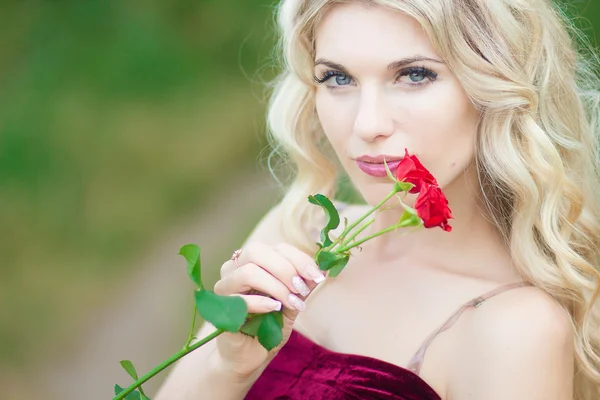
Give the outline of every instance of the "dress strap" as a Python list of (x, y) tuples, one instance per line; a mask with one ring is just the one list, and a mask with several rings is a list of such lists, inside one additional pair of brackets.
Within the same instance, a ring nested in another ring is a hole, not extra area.
[(422, 363), (427, 349), (437, 335), (451, 327), (458, 319), (464, 311), (472, 307), (477, 308), (488, 299), (499, 294), (512, 289), (529, 285), (528, 283), (518, 282), (498, 287), (482, 295), (475, 298), (464, 304), (441, 326), (428, 336), (419, 349), (412, 358), (407, 367), (407, 369), (419, 375)]

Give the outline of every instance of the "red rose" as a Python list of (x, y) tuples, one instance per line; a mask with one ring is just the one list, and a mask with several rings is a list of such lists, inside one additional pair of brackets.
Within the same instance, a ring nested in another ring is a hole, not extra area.
[(400, 181), (404, 181), (414, 185), (408, 193), (418, 193), (421, 189), (423, 183), (434, 185), (437, 185), (437, 182), (433, 176), (421, 163), (415, 155), (409, 155), (408, 150), (405, 148), (405, 155), (399, 164), (396, 173), (396, 179)]
[(429, 228), (438, 226), (449, 233), (452, 229), (447, 220), (453, 218), (451, 211), (448, 206), (448, 202), (442, 191), (438, 186), (424, 183), (415, 203), (415, 208), (418, 215), (424, 222), (424, 227)]

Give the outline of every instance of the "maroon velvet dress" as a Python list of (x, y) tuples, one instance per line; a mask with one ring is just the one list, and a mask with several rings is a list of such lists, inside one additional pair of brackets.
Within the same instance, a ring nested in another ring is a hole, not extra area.
[(428, 337), (405, 368), (378, 359), (360, 355), (340, 353), (329, 350), (315, 343), (298, 332), (294, 330), (288, 341), (254, 384), (244, 399), (249, 400), (358, 400), (363, 399), (386, 400), (441, 400), (441, 396), (426, 382), (419, 376), (420, 368), (427, 348), (437, 335), (450, 327), (466, 309), (479, 306), (490, 297), (513, 288), (525, 286), (522, 282), (499, 287), (464, 304), (441, 326)]

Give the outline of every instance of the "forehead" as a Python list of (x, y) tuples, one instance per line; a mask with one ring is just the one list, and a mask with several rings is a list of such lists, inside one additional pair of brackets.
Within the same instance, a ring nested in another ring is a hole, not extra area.
[(356, 2), (335, 5), (325, 13), (315, 32), (315, 44), (316, 58), (325, 57), (337, 62), (357, 60), (368, 60), (387, 64), (392, 59), (418, 54), (424, 56), (434, 58), (438, 56), (433, 47), (426, 33), (415, 19), (399, 11), (389, 9), (379, 6), (369, 6)]

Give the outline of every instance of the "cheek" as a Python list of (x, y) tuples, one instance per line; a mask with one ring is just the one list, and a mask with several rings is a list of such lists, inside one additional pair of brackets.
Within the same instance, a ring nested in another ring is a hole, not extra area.
[(412, 132), (415, 150), (420, 153), (420, 157), (425, 164), (439, 180), (441, 185), (454, 179), (456, 175), (468, 167), (473, 158), (479, 118), (479, 114), (457, 82), (448, 82), (443, 85), (439, 85), (426, 99), (419, 99), (410, 106), (411, 122), (410, 132)]
[(341, 144), (345, 143), (352, 131), (352, 120), (350, 117), (348, 109), (344, 104), (326, 93), (318, 91), (315, 97), (315, 107), (320, 124), (326, 136), (338, 154), (341, 149)]

